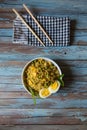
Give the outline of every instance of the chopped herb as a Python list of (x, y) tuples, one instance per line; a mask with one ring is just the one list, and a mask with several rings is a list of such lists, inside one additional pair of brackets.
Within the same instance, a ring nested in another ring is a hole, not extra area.
[(64, 86), (64, 81), (63, 80), (64, 74), (60, 75), (58, 78), (59, 83), (60, 81), (61, 86), (65, 87)]
[(30, 88), (29, 88), (32, 95), (33, 100), (35, 105), (36, 105), (36, 100), (34, 91)]

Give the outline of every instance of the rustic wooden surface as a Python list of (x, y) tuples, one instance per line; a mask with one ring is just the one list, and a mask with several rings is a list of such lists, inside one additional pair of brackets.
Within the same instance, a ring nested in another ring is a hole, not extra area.
[[(26, 129), (33, 130), (63, 130), (87, 130), (87, 0), (77, 0), (79, 1), (73, 0), (40, 0), (42, 1), (36, 0), (0, 0), (0, 130), (28, 130)], [(13, 21), (16, 16), (12, 11), (13, 7), (17, 9), (20, 13), (25, 13), (25, 12), (22, 6), (23, 3), (27, 4), (35, 14), (42, 15), (56, 16), (59, 17), (70, 16), (71, 20), (71, 39), (70, 46), (66, 47), (54, 47), (49, 48), (37, 47), (28, 47), (28, 46), (12, 44), (13, 26)], [(27, 62), (33, 58), (37, 57), (40, 56), (44, 56), (52, 59), (56, 61), (61, 67), (62, 71), (65, 75), (64, 79), (65, 87), (60, 89), (60, 91), (49, 98), (44, 100), (40, 99), (37, 99), (37, 105), (35, 106), (31, 97), (24, 89), (21, 80), (21, 73), (24, 66)]]

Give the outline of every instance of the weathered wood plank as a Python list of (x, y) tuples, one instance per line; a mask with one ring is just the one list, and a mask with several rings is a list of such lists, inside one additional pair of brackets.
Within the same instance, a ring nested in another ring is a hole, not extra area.
[(13, 83), (14, 87), (12, 88), (17, 87), (14, 85), (19, 85), (21, 88), (22, 83), (21, 82), (21, 76), (17, 76), (13, 75), (15, 76), (0, 76), (0, 85), (1, 83), (0, 88), (3, 88), (4, 87), (3, 84), (6, 85), (7, 83), (7, 86), (12, 85)]
[[(16, 81), (12, 81), (11, 79), (10, 83), (1, 83), (0, 81), (0, 91), (3, 92), (3, 91), (6, 92), (12, 92), (10, 91), (19, 92), (24, 92), (25, 90), (22, 84), (21, 83), (21, 79), (20, 82), (17, 83)], [(5, 80), (1, 81), (4, 82), (4, 81), (7, 82)], [(20, 83), (19, 84), (19, 85), (16, 84)], [(9, 82), (9, 81), (8, 80), (8, 82)], [(14, 82), (14, 83), (13, 84), (13, 82)]]
[[(76, 30), (71, 30), (71, 42), (73, 44), (72, 42), (77, 42), (78, 45), (78, 42), (82, 41), (85, 42), (87, 41), (87, 36), (86, 38), (87, 32), (87, 30), (78, 30), (74, 29)], [(87, 44), (86, 43), (86, 45), (87, 45)]]
[(12, 1), (8, 1), (4, 0), (6, 1), (1, 1), (0, 3), (0, 7), (6, 8), (7, 7), (22, 7), (22, 5), (25, 1), (25, 5), (26, 3), (30, 8), (30, 6), (35, 7), (44, 7), (50, 9), (55, 9), (53, 8), (58, 9), (61, 11), (66, 13), (66, 12), (70, 13), (69, 12), (75, 13), (78, 12), (79, 13), (80, 12), (85, 13), (87, 10), (86, 11), (87, 7), (84, 5), (87, 5), (87, 1), (86, 0), (80, 1), (82, 0), (76, 1), (70, 0), (72, 1), (67, 0), (66, 3), (64, 0), (60, 1), (62, 0), (55, 1), (57, 0), (49, 0), (51, 1), (45, 0), (40, 2), (36, 0), (32, 0), (28, 1), (26, 0), (24, 1), (20, 0)]
[[(0, 116), (3, 116), (1, 115), (6, 116), (10, 116), (10, 117), (14, 116), (14, 117), (18, 115), (19, 115), (22, 117), (20, 118), (24, 117), (22, 118), (29, 117), (41, 117), (39, 116), (44, 117), (49, 117), (47, 116), (53, 117), (57, 116), (58, 117), (72, 117), (73, 116), (74, 117), (87, 116), (87, 109), (37, 109), (36, 108), (34, 109), (4, 109), (4, 112), (2, 108), (0, 111)], [(38, 110), (39, 110), (39, 114), (38, 111)]]
[(1, 125), (6, 125), (6, 124), (10, 125), (8, 124), (17, 125), (24, 124), (22, 125), (26, 124), (24, 125), (29, 124), (41, 124), (39, 125), (43, 124), (47, 124), (51, 125), (55, 124), (56, 125), (60, 124), (60, 125), (64, 124), (68, 125), (66, 124), (74, 124), (72, 125), (77, 124), (84, 124), (82, 125), (87, 124), (86, 120), (85, 122), (80, 122), (79, 119), (76, 119), (72, 117), (65, 118), (67, 117), (60, 117), (62, 118), (58, 117), (60, 118), (56, 117), (42, 117), (36, 118), (38, 117), (32, 118), (27, 117), (29, 118), (25, 117), (27, 118), (17, 118), (16, 120), (16, 116), (14, 119), (12, 116), (12, 118), (8, 116), (9, 117), (5, 117), (1, 116)]
[[(67, 93), (63, 91), (62, 93), (60, 90), (58, 92), (50, 96), (50, 98), (58, 99), (62, 100), (66, 100), (70, 98), (71, 100), (74, 99), (78, 100), (78, 99), (82, 100), (86, 99), (87, 95), (87, 92), (78, 92), (80, 91), (76, 92), (72, 93), (72, 92)], [(7, 91), (3, 92), (0, 92), (0, 99), (10, 99), (8, 98), (15, 99), (17, 98), (22, 99), (27, 99), (32, 98), (30, 94), (29, 95), (26, 91), (20, 92), (13, 92), (15, 91), (11, 92), (5, 92)]]
[(0, 43), (9, 43), (10, 42), (11, 44), (12, 40), (12, 37), (4, 36), (0, 36)]
[(21, 98), (13, 99), (9, 99), (11, 98), (5, 99), (0, 99), (0, 109), (5, 109), (3, 108), (8, 109), (26, 109), (39, 108), (37, 109), (41, 108), (45, 109), (46, 108), (50, 109), (53, 108), (62, 108), (60, 109), (67, 108), (65, 109), (69, 108), (67, 109), (76, 108), (87, 108), (87, 95), (85, 96), (84, 94), (84, 99), (80, 99), (76, 97), (78, 96), (73, 97), (72, 99), (66, 96), (66, 93), (65, 96), (61, 96), (59, 99), (59, 96), (53, 98), (53, 97), (48, 98), (43, 100), (44, 99), (37, 99), (37, 103), (36, 103), (37, 105), (35, 106), (33, 102), (33, 99), (25, 99), (27, 98), (19, 99)]
[[(87, 60), (62, 60), (58, 59), (60, 60), (53, 60), (61, 67), (68, 67), (66, 68), (71, 67), (83, 68), (87, 68)], [(25, 66), (26, 63), (30, 61), (31, 60), (25, 60), (27, 61), (22, 60), (24, 61), (10, 60), (8, 58), (8, 61), (4, 61), (0, 60), (0, 67), (6, 67), (11, 66), (12, 67), (16, 67), (16, 66), (21, 68), (21, 67)]]
[(64, 130), (62, 129), (67, 130), (86, 130), (87, 129), (87, 125), (5, 125), (7, 126), (3, 125), (0, 125), (0, 129), (3, 130), (20, 130), (18, 129), (25, 130), (29, 130), (27, 129), (32, 130)]
[[(63, 109), (62, 110), (60, 109), (39, 109), (39, 111), (38, 113), (38, 109), (20, 109), (22, 110), (18, 109), (4, 109), (4, 112), (1, 108), (0, 115), (0, 125), (4, 124), (5, 126), (5, 124), (9, 125), (10, 123), (10, 125), (17, 124), (44, 124), (69, 124), (67, 125), (72, 124), (87, 124), (87, 119), (86, 114), (87, 116), (87, 110), (85, 109), (65, 109), (67, 110)], [(37, 121), (36, 119), (37, 117)], [(42, 121), (41, 119), (42, 117)], [(55, 119), (57, 120), (54, 120)]]
[(13, 26), (13, 22), (12, 22), (8, 20), (1, 20), (0, 23), (0, 29), (2, 28), (9, 29), (7, 28), (12, 28)]
[(87, 46), (76, 46), (60, 47), (49, 47), (51, 48), (45, 47), (46, 48), (42, 47), (31, 47), (24, 45), (20, 45), (9, 43), (8, 45), (7, 43), (5, 44), (1, 43), (3, 44), (0, 44), (0, 61), (16, 60), (17, 61), (24, 61), (28, 60), (27, 61), (33, 58), (43, 56), (56, 60), (78, 60), (76, 59), (81, 60), (87, 60)]
[[(0, 38), (1, 36), (4, 37), (2, 36), (7, 37), (12, 37), (13, 33), (13, 30), (11, 29), (0, 29)], [(7, 30), (7, 31), (6, 32), (6, 30)]]

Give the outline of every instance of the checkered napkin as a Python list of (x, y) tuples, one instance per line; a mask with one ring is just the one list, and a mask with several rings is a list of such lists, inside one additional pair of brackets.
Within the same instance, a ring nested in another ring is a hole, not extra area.
[[(22, 16), (24, 19), (30, 26), (43, 42), (44, 44), (45, 42), (45, 46), (68, 46), (70, 42), (70, 19), (67, 17), (58, 18), (54, 17), (44, 16), (37, 16), (36, 18), (39, 22), (41, 25), (45, 30), (50, 37), (54, 44), (52, 45), (48, 39), (41, 30), (38, 26), (29, 15), (24, 15)], [(14, 30), (13, 39), (13, 43), (27, 44), (31, 46), (42, 46), (42, 45), (35, 37), (31, 32), (22, 22), (17, 16), (15, 20), (14, 19), (14, 24), (13, 28)]]

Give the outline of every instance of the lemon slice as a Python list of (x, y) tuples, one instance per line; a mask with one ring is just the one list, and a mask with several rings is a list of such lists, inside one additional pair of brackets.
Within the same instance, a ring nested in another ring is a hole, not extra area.
[(54, 83), (49, 86), (49, 89), (50, 93), (55, 93), (59, 90), (60, 86), (60, 82), (59, 81), (55, 81)]
[(40, 97), (42, 98), (46, 98), (51, 95), (51, 93), (48, 88), (44, 88), (40, 90), (39, 93)]

